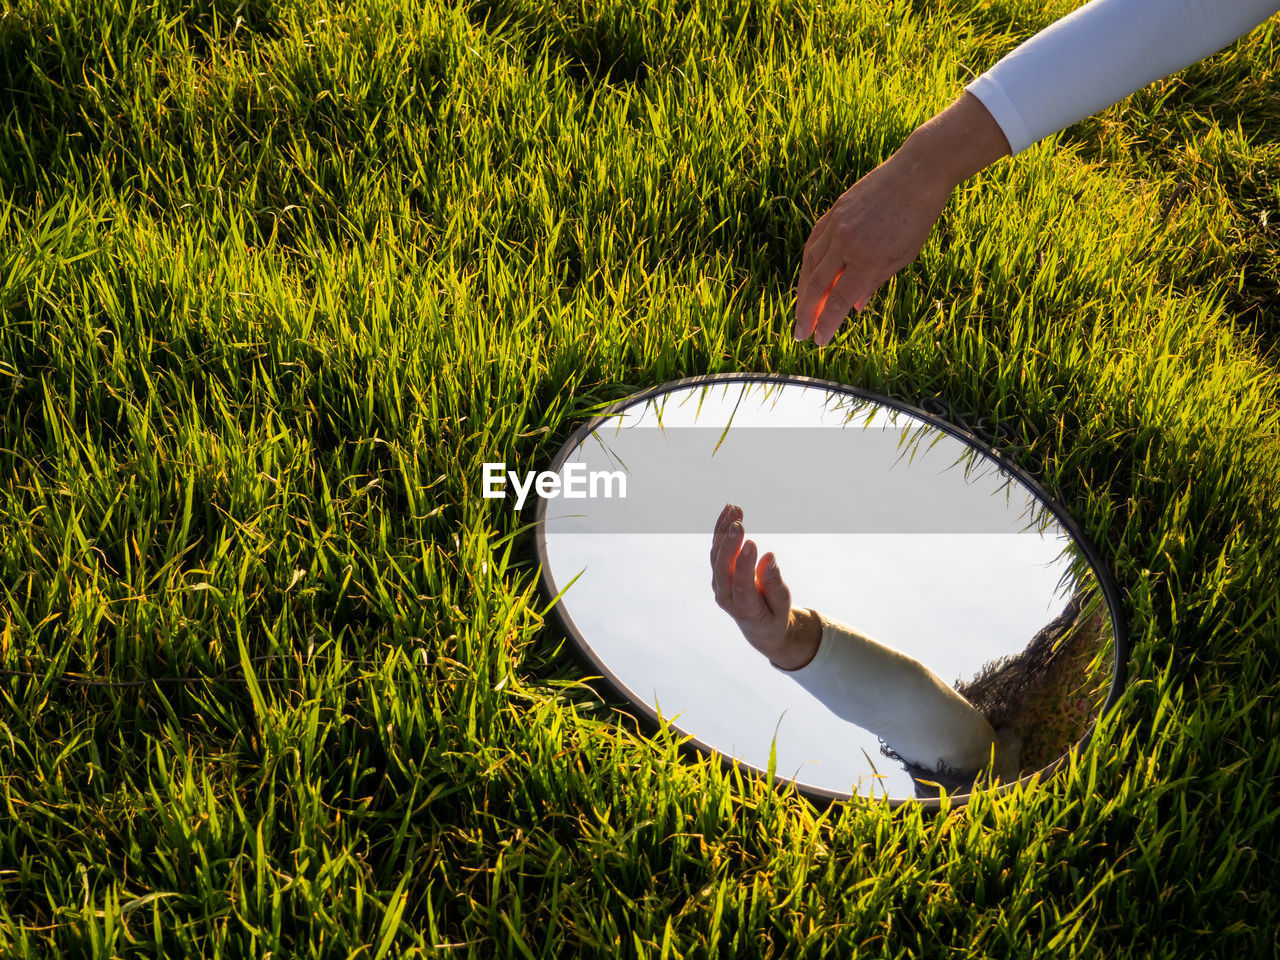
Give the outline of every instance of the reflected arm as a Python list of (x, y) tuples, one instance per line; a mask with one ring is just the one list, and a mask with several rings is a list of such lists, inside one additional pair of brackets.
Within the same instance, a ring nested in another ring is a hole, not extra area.
[(949, 769), (975, 771), (984, 768), (990, 761), (997, 740), (991, 725), (973, 706), (920, 661), (864, 635), (846, 625), (819, 613), (821, 636), (815, 656), (803, 667), (786, 672), (835, 714), (878, 735), (905, 760), (934, 771), (941, 763)]
[(755, 543), (745, 538), (741, 508), (727, 503), (716, 523), (711, 553), (712, 587), (718, 605), (732, 616), (746, 639), (776, 667), (801, 684), (838, 716), (880, 736), (903, 759), (932, 771), (943, 769), (979, 772), (989, 764), (996, 741), (995, 731), (978, 710), (918, 660), (876, 641), (816, 611), (792, 606), (790, 592), (771, 553), (757, 559)]

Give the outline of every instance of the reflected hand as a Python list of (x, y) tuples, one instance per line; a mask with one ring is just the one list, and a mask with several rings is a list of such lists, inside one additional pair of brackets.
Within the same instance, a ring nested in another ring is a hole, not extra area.
[(790, 591), (783, 579), (774, 554), (768, 553), (758, 559), (755, 542), (745, 539), (741, 508), (727, 504), (716, 522), (711, 553), (712, 585), (717, 605), (734, 619), (745, 638), (777, 667), (787, 670), (797, 669), (812, 660), (821, 637), (821, 624), (813, 610), (793, 610)]
[(946, 178), (933, 175), (897, 153), (850, 187), (816, 223), (805, 245), (797, 292), (794, 338), (804, 340), (811, 336), (819, 347), (829, 343), (851, 310), (860, 312), (874, 292), (896, 272), (916, 259), (955, 185)]

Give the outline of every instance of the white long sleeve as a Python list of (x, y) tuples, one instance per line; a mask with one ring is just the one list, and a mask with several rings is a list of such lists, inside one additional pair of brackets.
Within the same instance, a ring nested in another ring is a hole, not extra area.
[(1280, 10), (1278, 0), (1092, 0), (1025, 41), (966, 87), (989, 110), (1016, 154), (1038, 140), (1114, 104), (1147, 84), (1176, 72), (1232, 43)]
[(880, 736), (902, 758), (930, 770), (937, 770), (940, 761), (949, 769), (972, 771), (982, 769), (990, 762), (996, 738), (992, 727), (970, 703), (918, 660), (863, 635), (845, 625), (819, 614), (823, 630), (815, 658), (802, 668), (786, 672), (837, 715)]

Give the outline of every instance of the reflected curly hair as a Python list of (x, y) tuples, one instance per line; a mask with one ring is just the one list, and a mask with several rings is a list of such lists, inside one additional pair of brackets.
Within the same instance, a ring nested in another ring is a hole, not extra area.
[[(998, 731), (1008, 730), (1023, 741), (1019, 767), (1028, 772), (1039, 770), (1067, 753), (1085, 734), (1102, 697), (1105, 677), (1092, 670), (1103, 647), (1100, 643), (1105, 623), (1099, 594), (1092, 590), (1079, 590), (1072, 597), (1061, 613), (1040, 630), (1022, 652), (987, 662), (970, 681), (957, 680), (954, 686)], [(981, 771), (956, 770), (941, 763), (935, 771), (906, 760), (882, 740), (880, 753), (901, 763), (915, 781), (917, 797), (937, 797), (942, 787), (950, 794), (968, 793), (975, 787)]]

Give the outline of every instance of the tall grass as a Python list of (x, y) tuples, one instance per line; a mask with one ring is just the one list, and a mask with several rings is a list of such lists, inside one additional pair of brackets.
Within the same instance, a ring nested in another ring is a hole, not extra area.
[[(5, 420), (0, 441), (0, 952), (15, 956), (921, 956), (1253, 956), (1274, 950), (1280, 711), (1275, 710), (1280, 499), (1276, 346), (1280, 146), (1275, 26), (976, 178), (959, 191), (915, 266), (899, 274), (826, 350), (790, 340), (792, 297), (803, 244), (815, 217), (996, 57), (1072, 4), (762, 0), (559, 2), (17, 0), (0, 13), (0, 386)], [(483, 461), (540, 466), (592, 407), (675, 376), (732, 370), (786, 371), (842, 381), (910, 400), (940, 394), (965, 416), (1012, 423), (1011, 449), (1073, 511), (1115, 568), (1135, 649), (1126, 697), (1084, 754), (1049, 784), (935, 816), (850, 803), (826, 808), (681, 753), (672, 733), (642, 734), (599, 697), (548, 618), (523, 520), (477, 495)]]

